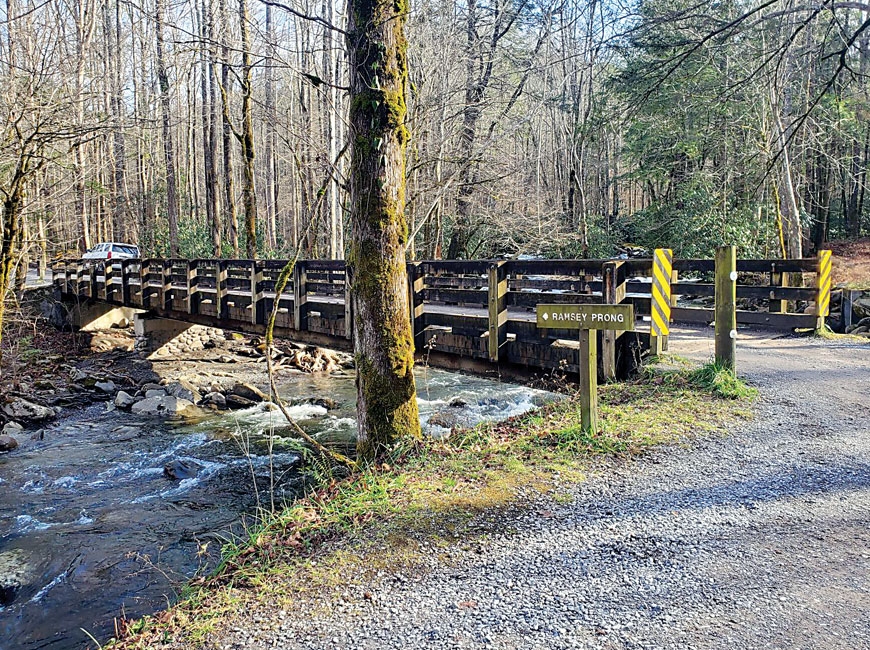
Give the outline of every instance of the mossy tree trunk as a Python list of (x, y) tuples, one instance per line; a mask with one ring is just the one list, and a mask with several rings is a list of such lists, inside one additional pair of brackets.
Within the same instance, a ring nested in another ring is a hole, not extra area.
[[(0, 345), (2, 345), (2, 336), (5, 314), (6, 297), (9, 292), (20, 239), (22, 221), (21, 217), (25, 196), (25, 183), (29, 176), (30, 162), (28, 157), (20, 162), (8, 187), (2, 189), (2, 245), (0, 245)], [(2, 347), (0, 347), (0, 361), (2, 361)]]
[(350, 276), (354, 317), (354, 343), (357, 372), (358, 412), (358, 456), (367, 462), (381, 457), (401, 437), (420, 436), (420, 429), (413, 372), (413, 337), (410, 329), (405, 251), (409, 231), (405, 218), (405, 151), (409, 136), (406, 126), (407, 44), (404, 32), (407, 10), (406, 0), (350, 0), (348, 39), (351, 91), (350, 120), (352, 151), (350, 175), (351, 229), (347, 261)]

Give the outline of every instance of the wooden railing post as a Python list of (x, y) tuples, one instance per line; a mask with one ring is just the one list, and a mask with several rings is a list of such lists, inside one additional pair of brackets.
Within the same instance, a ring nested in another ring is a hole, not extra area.
[(251, 275), (250, 279), (251, 287), (251, 321), (253, 325), (261, 324), (265, 324), (265, 305), (262, 293), (263, 273), (263, 265), (256, 260), (251, 260)]
[(150, 262), (147, 258), (140, 261), (139, 273), (140, 279), (140, 304), (143, 308), (147, 309), (151, 307), (151, 290), (149, 282), (150, 272)]
[(111, 302), (113, 300), (114, 292), (113, 277), (114, 263), (111, 259), (106, 261), (104, 273), (104, 297), (107, 302)]
[(121, 292), (122, 296), (121, 300), (124, 305), (127, 306), (131, 305), (131, 293), (129, 281), (129, 272), (130, 260), (125, 259), (120, 261), (121, 277)]
[(225, 260), (218, 260), (216, 265), (215, 282), (216, 291), (215, 296), (215, 300), (216, 314), (218, 318), (223, 320), (228, 318), (227, 290), (228, 262)]
[(421, 338), (422, 330), (419, 326), (418, 320), (423, 313), (424, 309), (420, 294), (424, 286), (424, 278), (421, 273), (421, 266), (419, 262), (408, 262), (407, 266), (409, 293), (409, 314), (412, 333), (416, 350), (422, 350), (426, 343)]
[(77, 260), (76, 263), (75, 294), (79, 297), (84, 297), (84, 282), (83, 278), (84, 272), (84, 262), (81, 260)]
[(167, 260), (162, 260), (161, 273), (161, 299), (160, 303), (163, 310), (171, 310), (172, 306), (172, 274), (173, 262), (172, 258)]
[(97, 270), (97, 262), (91, 261), (89, 267), (89, 285), (88, 296), (93, 299), (98, 298), (99, 294)]
[(505, 345), (507, 338), (507, 322), (508, 318), (507, 307), (507, 279), (504, 266), (506, 262), (493, 262), (488, 269), (488, 355), (491, 362), (499, 361), (501, 347)]
[(344, 285), (344, 304), (345, 312), (344, 329), (345, 339), (352, 340), (353, 336), (353, 306), (351, 290), (351, 275), (349, 267), (345, 266)]
[(817, 317), (816, 330), (819, 331), (825, 327), (825, 319), (829, 314), (830, 310), (832, 263), (832, 252), (829, 250), (821, 250), (818, 254), (818, 267), (816, 279), (817, 298), (816, 299), (816, 313)]
[[(775, 297), (775, 290), (781, 288), (789, 286), (789, 274), (772, 270), (770, 275), (771, 297), (768, 309), (769, 313), (786, 313), (788, 310), (788, 300)], [(772, 266), (774, 270), (776, 267), (775, 262)]]
[(199, 290), (198, 260), (187, 260), (186, 282), (187, 292), (186, 298), (187, 306), (187, 313), (194, 315), (200, 313), (200, 308), (201, 294)]
[(298, 331), (303, 331), (307, 330), (307, 277), (306, 262), (301, 260), (296, 263), (294, 268), (293, 279), (294, 301), (294, 329)]
[(736, 325), (736, 283), (737, 279), (736, 260), (736, 248), (732, 246), (722, 246), (717, 248), (715, 260), (715, 361), (731, 369), (735, 368), (737, 330)]
[[(626, 291), (624, 262), (620, 261), (610, 261), (604, 263), (602, 267), (603, 284), (602, 291), (603, 303), (608, 304), (619, 304), (624, 301)], [(618, 338), (622, 335), (622, 331), (602, 330), (602, 359), (603, 373), (605, 380), (612, 380), (616, 378), (617, 365), (616, 350)], [(595, 337), (598, 333), (593, 331), (591, 336)]]

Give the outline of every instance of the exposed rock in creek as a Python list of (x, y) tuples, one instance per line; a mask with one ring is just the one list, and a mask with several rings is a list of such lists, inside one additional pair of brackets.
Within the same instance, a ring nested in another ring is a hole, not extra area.
[(171, 396), (165, 395), (150, 397), (142, 400), (134, 404), (131, 409), (132, 413), (139, 415), (158, 416), (192, 416), (197, 414), (198, 410), (196, 406), (190, 401)]
[(4, 435), (0, 435), (0, 453), (3, 453), (11, 451), (17, 448), (19, 445), (18, 441), (10, 435), (2, 434)]
[(117, 408), (125, 410), (131, 408), (135, 402), (135, 398), (127, 392), (123, 391), (119, 391), (115, 397), (114, 403)]
[(467, 401), (460, 397), (454, 397), (449, 401), (449, 406), (453, 408), (462, 408), (467, 406)]
[(145, 434), (145, 432), (142, 427), (123, 425), (112, 429), (109, 439), (112, 442), (127, 442), (140, 437)]
[(29, 554), (20, 548), (10, 551), (0, 553), (0, 605), (7, 606), (15, 600), (23, 585), (27, 584), (33, 569), (29, 563)]
[(3, 406), (3, 412), (8, 416), (14, 420), (26, 422), (39, 422), (54, 418), (56, 414), (54, 410), (45, 406), (31, 402), (19, 397), (10, 398)]
[(195, 403), (199, 402), (202, 398), (200, 392), (190, 382), (183, 380), (168, 382), (163, 388), (166, 394)]
[(182, 480), (196, 477), (203, 467), (194, 461), (180, 460), (174, 460), (165, 465), (163, 471), (163, 475), (170, 480)]
[(254, 401), (234, 394), (228, 394), (225, 398), (225, 404), (231, 408), (250, 408), (258, 403)]
[(24, 428), (21, 424), (13, 421), (9, 421), (3, 426), (2, 433), (6, 435), (13, 435), (17, 433), (21, 433)]
[(167, 395), (166, 391), (161, 388), (157, 389), (152, 389), (145, 391), (144, 398), (149, 399), (168, 396)]
[(250, 384), (241, 382), (237, 382), (232, 388), (227, 396), (229, 399), (230, 395), (249, 400), (253, 403), (260, 402), (268, 400), (268, 396), (256, 387)]
[(339, 405), (336, 401), (330, 398), (326, 397), (314, 397), (307, 400), (306, 399), (306, 403), (322, 407), (329, 411), (337, 409)]
[(227, 407), (227, 400), (223, 393), (217, 391), (213, 391), (205, 395), (201, 403), (204, 405), (212, 405), (217, 408), (222, 409)]

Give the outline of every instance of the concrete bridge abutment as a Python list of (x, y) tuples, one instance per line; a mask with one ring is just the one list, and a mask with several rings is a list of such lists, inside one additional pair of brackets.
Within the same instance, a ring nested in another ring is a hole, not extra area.
[(132, 323), (136, 314), (143, 313), (141, 309), (125, 306), (119, 306), (88, 299), (78, 301), (60, 300), (54, 299), (44, 310), (51, 323), (61, 329), (69, 329), (86, 332), (90, 332), (117, 327), (127, 327)]
[(139, 352), (149, 358), (153, 356), (160, 356), (163, 349), (196, 325), (188, 322), (155, 316), (146, 312), (136, 313), (133, 321), (136, 340), (136, 347)]

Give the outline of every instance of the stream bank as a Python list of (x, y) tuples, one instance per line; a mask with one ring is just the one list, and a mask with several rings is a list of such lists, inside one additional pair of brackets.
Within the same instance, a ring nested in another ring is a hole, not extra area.
[[(49, 363), (20, 365), (11, 390), (60, 410), (52, 420), (30, 424), (19, 434), (20, 447), (0, 456), (0, 587), (7, 585), (0, 611), (0, 647), (25, 650), (79, 648), (88, 640), (82, 628), (102, 641), (114, 632), (116, 621), (139, 617), (172, 603), (181, 584), (212, 568), (223, 544), (250, 524), (260, 505), (294, 501), (306, 481), (296, 441), (281, 436), (282, 417), (254, 398), (229, 410), (204, 399), (206, 394), (236, 395), (236, 385), (266, 388), (265, 364), (254, 340), (221, 332), (193, 330), (199, 343), (150, 359), (140, 359), (130, 331), (115, 330), (81, 338), (77, 355), (64, 356), (47, 348), (31, 354), (31, 359), (49, 359)], [(418, 373), (421, 415), (428, 432), (443, 436), (449, 427), (516, 415), (549, 398), (540, 391), (423, 368)], [(278, 387), (292, 414), (306, 430), (324, 443), (351, 445), (355, 431), (355, 392), (353, 372), (343, 367), (330, 372), (306, 373), (284, 362), (278, 370)], [(112, 393), (96, 386), (110, 381), (141, 404), (160, 395), (147, 396), (149, 391), (166, 392), (171, 385), (189, 386), (203, 395), (194, 417), (153, 417), (116, 407)], [(302, 349), (282, 345), (282, 359)], [(269, 455), (270, 434), (275, 449)]]

